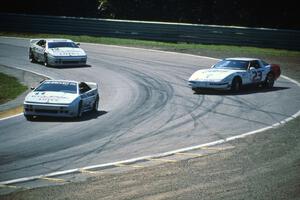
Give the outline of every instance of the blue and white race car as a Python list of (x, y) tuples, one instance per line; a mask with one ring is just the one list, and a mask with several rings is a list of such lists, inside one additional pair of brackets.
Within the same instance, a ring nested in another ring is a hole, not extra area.
[(231, 90), (236, 92), (240, 90), (244, 85), (261, 85), (267, 88), (272, 88), (276, 79), (278, 79), (281, 73), (280, 66), (275, 64), (269, 64), (264, 61), (260, 59), (250, 58), (227, 58), (218, 62), (209, 69), (205, 69), (199, 70), (192, 74), (188, 81), (188, 85), (195, 91), (197, 92), (203, 89), (218, 89)]
[(79, 44), (75, 44), (72, 40), (64, 39), (31, 39), (30, 41), (29, 54), (29, 58), (31, 62), (39, 62), (44, 63), (45, 66), (75, 66), (86, 65), (87, 60), (87, 56), (84, 50), (79, 47)]
[(34, 116), (49, 116), (72, 117), (81, 117), (84, 112), (92, 110), (97, 112), (99, 101), (98, 86), (96, 83), (88, 82), (82, 82), (63, 80), (45, 80), (36, 88), (26, 96), (24, 103), (24, 115), (28, 120), (32, 120)]

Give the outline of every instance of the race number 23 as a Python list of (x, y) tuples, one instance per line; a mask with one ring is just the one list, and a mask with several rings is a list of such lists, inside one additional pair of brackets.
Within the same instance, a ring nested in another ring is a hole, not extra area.
[(262, 80), (262, 71), (254, 71), (253, 74), (254, 74), (253, 78), (253, 82), (257, 82)]

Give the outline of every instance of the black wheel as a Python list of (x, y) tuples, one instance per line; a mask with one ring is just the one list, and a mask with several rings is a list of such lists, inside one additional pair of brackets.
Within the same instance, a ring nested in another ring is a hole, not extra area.
[(29, 51), (29, 58), (30, 62), (35, 63), (36, 61), (36, 60), (33, 53), (32, 52), (31, 48)]
[(48, 57), (47, 54), (44, 54), (44, 66), (48, 67), (49, 65), (48, 61)]
[(24, 115), (27, 120), (29, 121), (33, 121), (34, 117), (33, 115)]
[(200, 93), (201, 91), (201, 89), (199, 88), (192, 88), (192, 90), (196, 93)]
[(242, 83), (240, 79), (241, 78), (237, 78), (237, 77), (233, 79), (231, 86), (231, 91), (235, 92), (239, 92), (240, 91), (242, 86)]
[(95, 112), (99, 111), (98, 110), (99, 98), (98, 95), (95, 102), (94, 101), (93, 109), (91, 109)]
[(83, 113), (82, 102), (81, 100), (79, 103), (78, 109), (77, 118), (78, 118), (82, 117)]
[(273, 73), (269, 73), (266, 78), (264, 83), (264, 87), (267, 88), (272, 88), (274, 85), (275, 80), (274, 75)]

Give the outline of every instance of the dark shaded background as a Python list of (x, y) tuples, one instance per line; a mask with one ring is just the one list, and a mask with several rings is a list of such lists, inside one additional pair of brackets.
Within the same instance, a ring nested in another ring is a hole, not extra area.
[(0, 12), (22, 13), (31, 14), (53, 15), (66, 16), (89, 17), (137, 20), (190, 23), (205, 24), (228, 25), (256, 27), (264, 27), (290, 29), (300, 29), (300, 14), (296, 1), (287, 0), (285, 1), (272, 1), (274, 2), (259, 0), (246, 1), (234, 0), (1, 0)]

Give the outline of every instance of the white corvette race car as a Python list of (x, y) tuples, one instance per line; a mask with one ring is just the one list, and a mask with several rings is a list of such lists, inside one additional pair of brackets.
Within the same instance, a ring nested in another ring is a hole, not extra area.
[(30, 41), (29, 54), (29, 58), (31, 62), (42, 62), (46, 66), (62, 66), (67, 65), (75, 66), (86, 65), (87, 57), (85, 51), (78, 46), (80, 44), (75, 44), (72, 40), (62, 39), (31, 39)]
[(214, 65), (209, 69), (205, 69), (199, 70), (192, 74), (188, 81), (188, 85), (196, 92), (206, 88), (231, 90), (236, 92), (240, 90), (244, 85), (261, 85), (267, 88), (273, 87), (275, 80), (279, 77), (281, 73), (279, 65), (269, 64), (264, 61), (259, 59), (249, 58), (227, 58), (220, 61)]
[(26, 96), (24, 103), (24, 115), (28, 120), (32, 120), (34, 116), (50, 116), (73, 117), (81, 117), (84, 112), (92, 110), (97, 111), (98, 107), (99, 100), (98, 87), (96, 83), (86, 82), (81, 82), (62, 80), (45, 80), (36, 88)]

